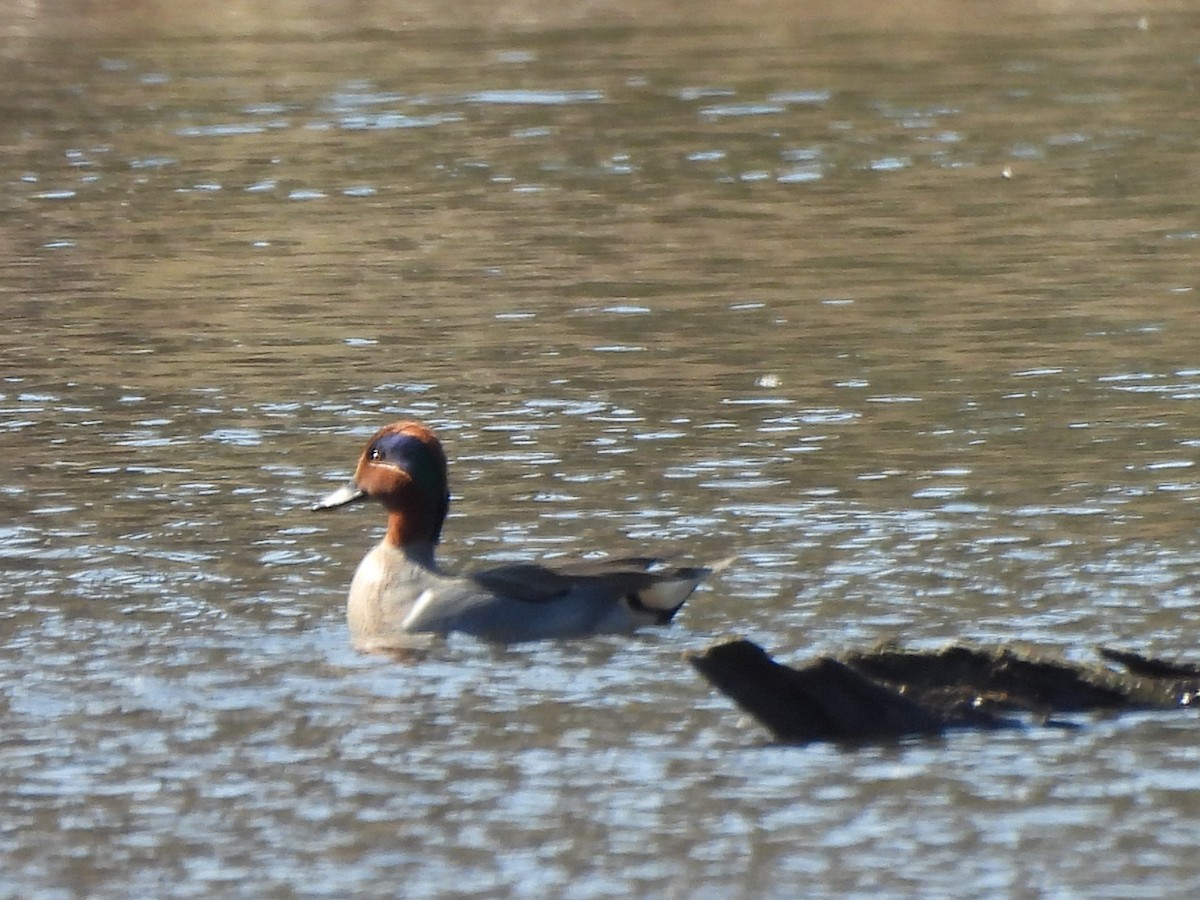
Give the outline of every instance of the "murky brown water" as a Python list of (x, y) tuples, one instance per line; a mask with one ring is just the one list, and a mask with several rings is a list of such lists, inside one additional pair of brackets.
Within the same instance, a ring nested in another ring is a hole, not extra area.
[[(13, 4), (0, 12), (0, 360), (0, 556), (0, 894), (7, 896), (876, 896), (1184, 896), (1200, 890), (1200, 757), (1195, 716), (1156, 714), (867, 749), (773, 747), (681, 663), (681, 651), (740, 633), (791, 659), (895, 636), (928, 644), (958, 636), (1032, 643), (1080, 655), (1099, 642), (1176, 655), (1196, 655), (1200, 428), (1200, 116), (1200, 19), (1183, 4), (926, 4), (797, 18), (791, 4), (684, 4), (650, 13), (622, 5), (393, 8), (387, 4), (223, 5), (219, 15), (164, 0), (104, 16), (88, 3)], [(738, 551), (742, 561), (694, 600), (676, 627), (629, 638), (497, 650), (456, 639), (412, 666), (353, 654), (341, 615), (345, 587), (380, 523), (375, 511), (313, 517), (306, 504), (348, 472), (363, 436), (397, 416), (422, 416), (445, 434), (456, 496), (446, 555), (455, 562), (661, 546), (707, 560)]]

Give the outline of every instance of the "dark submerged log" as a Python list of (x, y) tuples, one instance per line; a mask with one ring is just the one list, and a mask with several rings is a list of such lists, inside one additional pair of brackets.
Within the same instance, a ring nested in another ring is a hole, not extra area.
[(991, 728), (1020, 726), (1021, 720), (1009, 714), (1026, 712), (1046, 720), (1055, 713), (1189, 707), (1200, 690), (1200, 668), (1157, 660), (1124, 651), (1101, 650), (1103, 658), (1124, 664), (1126, 673), (1099, 666), (1084, 666), (1004, 648), (992, 649), (959, 644), (932, 651), (910, 650), (886, 644), (871, 651), (821, 657), (796, 669), (776, 662), (759, 646), (743, 639), (721, 643), (688, 659), (703, 677), (768, 729), (777, 740), (792, 743), (877, 740), (907, 735), (938, 734), (950, 728)]
[[(851, 666), (830, 657), (822, 657), (799, 669), (776, 663), (764, 650), (747, 640), (725, 642), (688, 658), (694, 667), (712, 684), (762, 724), (779, 740), (796, 743), (824, 740), (870, 740), (906, 734), (938, 734), (961, 717), (945, 715), (905, 696), (895, 689), (858, 672)], [(963, 724), (992, 725), (989, 717), (978, 717), (969, 712), (962, 716)]]
[(1097, 651), (1104, 658), (1122, 665), (1131, 673), (1157, 679), (1167, 678), (1184, 680), (1191, 679), (1200, 680), (1200, 665), (1161, 660), (1143, 656), (1131, 651), (1125, 651), (1113, 648), (1101, 647)]

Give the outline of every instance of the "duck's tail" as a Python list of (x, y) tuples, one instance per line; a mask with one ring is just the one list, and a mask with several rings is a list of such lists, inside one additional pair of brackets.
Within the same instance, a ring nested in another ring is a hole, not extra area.
[(676, 615), (699, 584), (711, 575), (720, 572), (734, 562), (737, 556), (731, 556), (706, 566), (663, 566), (662, 561), (651, 560), (646, 568), (651, 580), (626, 594), (626, 601), (634, 611), (649, 615), (655, 624), (667, 624)]

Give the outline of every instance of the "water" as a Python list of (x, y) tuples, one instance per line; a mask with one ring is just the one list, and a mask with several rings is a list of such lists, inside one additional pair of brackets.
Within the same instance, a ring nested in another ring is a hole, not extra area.
[[(686, 668), (679, 655), (727, 635), (748, 635), (789, 661), (894, 637), (929, 646), (959, 636), (1045, 647), (1084, 660), (1095, 643), (1195, 656), (1200, 372), (1195, 191), (1197, 24), (1187, 4), (959, 7), (953, 3), (796, 13), (791, 3), (679, 8), (412, 5), (403, 20), (384, 3), (203, 9), (167, 1), (121, 14), (61, 1), (0, 11), (0, 213), (0, 420), (3, 586), (0, 619), (0, 893), (11, 896), (569, 896), (1184, 896), (1199, 889), (1200, 790), (1193, 715), (1159, 713), (871, 748), (777, 748)], [(348, 647), (341, 603), (354, 565), (379, 532), (377, 511), (312, 516), (307, 504), (347, 475), (364, 437), (400, 415), (437, 426), (450, 451), (455, 499), (444, 555), (451, 564), (657, 547), (702, 559), (741, 555), (670, 629), (580, 643), (493, 648), (455, 639), (410, 662), (360, 656)]]

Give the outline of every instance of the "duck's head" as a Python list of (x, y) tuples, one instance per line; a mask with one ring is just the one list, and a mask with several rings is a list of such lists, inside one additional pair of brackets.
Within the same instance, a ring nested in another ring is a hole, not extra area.
[(402, 546), (418, 543), (437, 544), (449, 505), (447, 460), (439, 440), (430, 429), (415, 421), (399, 421), (384, 427), (373, 435), (362, 452), (352, 481), (312, 506), (314, 510), (324, 510), (346, 505), (368, 498), (378, 499), (389, 512), (388, 538), (391, 543)]

